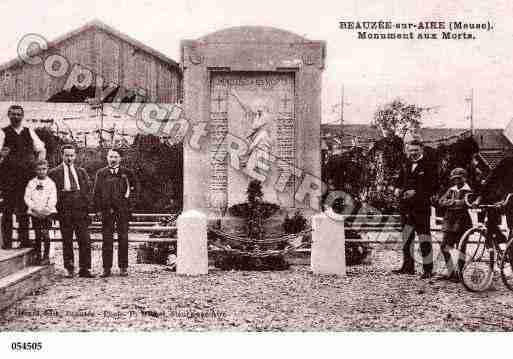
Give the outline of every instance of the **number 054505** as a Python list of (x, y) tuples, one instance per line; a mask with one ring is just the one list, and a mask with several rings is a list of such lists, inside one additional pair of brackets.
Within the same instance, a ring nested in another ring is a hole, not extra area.
[(12, 342), (11, 345), (11, 349), (17, 351), (34, 351), (41, 350), (42, 348), (42, 343), (40, 342)]

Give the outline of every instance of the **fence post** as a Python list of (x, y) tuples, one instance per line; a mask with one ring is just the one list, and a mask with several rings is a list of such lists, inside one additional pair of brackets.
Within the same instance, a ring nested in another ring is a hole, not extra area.
[(3, 213), (0, 213), (0, 248), (2, 247), (4, 243), (3, 240), (3, 230), (2, 225), (1, 227)]
[(430, 209), (430, 227), (431, 229), (435, 229), (437, 226), (437, 221), (436, 210), (434, 206), (431, 206)]
[(506, 217), (505, 215), (501, 215), (501, 219), (500, 228), (502, 231), (507, 231), (508, 229)]

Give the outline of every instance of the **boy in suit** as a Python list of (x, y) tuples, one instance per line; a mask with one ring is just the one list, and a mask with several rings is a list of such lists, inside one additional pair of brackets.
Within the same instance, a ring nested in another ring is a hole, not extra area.
[[(51, 227), (51, 217), (56, 213), (57, 193), (55, 183), (48, 176), (48, 162), (45, 160), (38, 160), (35, 165), (36, 176), (29, 181), (26, 187), (24, 198), (27, 208), (27, 213), (31, 216), (34, 229), (35, 229), (35, 250), (37, 263), (41, 265), (46, 265), (50, 264), (49, 260), (50, 240), (47, 228)], [(41, 244), (43, 244), (43, 251), (41, 251)]]
[(120, 166), (122, 155), (119, 149), (109, 149), (107, 156), (107, 160), (108, 166), (100, 169), (96, 174), (94, 189), (94, 206), (99, 215), (102, 219), (102, 233), (103, 237), (102, 254), (104, 272), (101, 277), (110, 277), (113, 259), (113, 239), (114, 227), (115, 225), (118, 237), (118, 264), (121, 276), (127, 276), (128, 260), (128, 230), (129, 218), (131, 214), (131, 208), (130, 204), (136, 193), (136, 182), (133, 173), (125, 167)]
[(68, 273), (67, 277), (71, 279), (74, 275), (73, 233), (75, 233), (77, 237), (79, 248), (79, 277), (92, 278), (95, 276), (90, 273), (91, 263), (91, 252), (90, 237), (88, 227), (90, 223), (89, 215), (90, 193), (90, 179), (85, 169), (73, 166), (76, 156), (76, 148), (72, 145), (64, 145), (62, 149), (63, 163), (52, 169), (49, 173), (50, 178), (52, 178), (56, 185), (58, 194), (57, 209), (63, 245), (63, 252), (64, 266)]

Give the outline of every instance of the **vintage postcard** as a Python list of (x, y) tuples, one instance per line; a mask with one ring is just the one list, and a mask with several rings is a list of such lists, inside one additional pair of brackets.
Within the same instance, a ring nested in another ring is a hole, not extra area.
[[(51, 353), (69, 333), (88, 332), (91, 342), (107, 342), (93, 336), (109, 332), (122, 335), (136, 348), (140, 331), (161, 342), (163, 333), (205, 332), (210, 333), (300, 332), (308, 339), (312, 332), (332, 333), (409, 332), (510, 332), (513, 326), (513, 110), (511, 105), (513, 5), (505, 1), (267, 1), (121, 1), (3, 1), (0, 5), (0, 181), (0, 341), (8, 356), (18, 353)], [(236, 350), (246, 356), (247, 346)]]

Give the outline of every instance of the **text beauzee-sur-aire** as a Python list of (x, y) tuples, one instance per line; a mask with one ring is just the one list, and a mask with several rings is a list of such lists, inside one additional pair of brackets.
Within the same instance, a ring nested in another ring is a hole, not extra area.
[(404, 23), (388, 21), (339, 21), (339, 29), (352, 30), (389, 30), (393, 29), (404, 30), (480, 30), (491, 30), (492, 26), (490, 22), (476, 23), (468, 23), (460, 21), (444, 22), (446, 21), (433, 21), (411, 22)]

